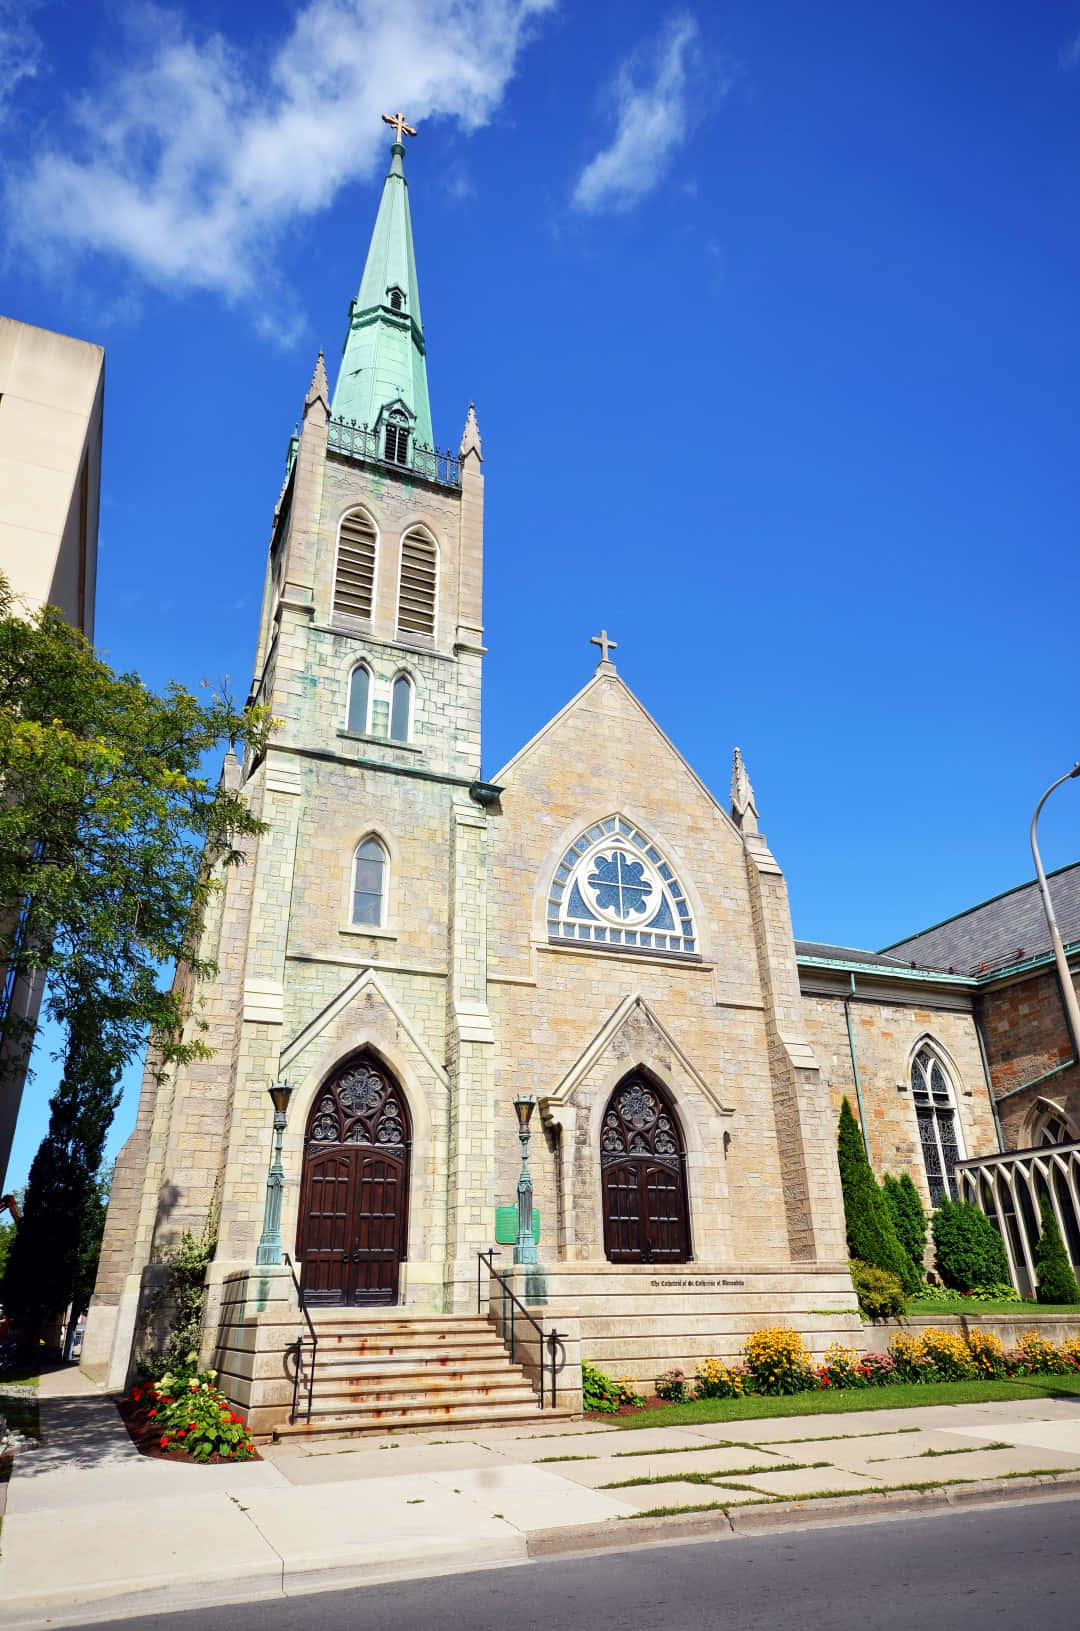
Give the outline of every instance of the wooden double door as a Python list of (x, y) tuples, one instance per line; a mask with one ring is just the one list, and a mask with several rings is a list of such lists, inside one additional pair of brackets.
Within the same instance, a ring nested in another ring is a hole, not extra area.
[(395, 1304), (399, 1296), (400, 1266), (406, 1254), (410, 1140), (407, 1110), (399, 1087), (379, 1061), (365, 1054), (349, 1062), (318, 1094), (306, 1130), (297, 1250), (301, 1263), (301, 1288), (305, 1303), (312, 1306), (369, 1306)]
[(611, 1097), (601, 1125), (601, 1167), (605, 1252), (612, 1263), (684, 1262), (691, 1256), (688, 1198), (683, 1140), (676, 1113), (658, 1084), (638, 1073), (621, 1082)]

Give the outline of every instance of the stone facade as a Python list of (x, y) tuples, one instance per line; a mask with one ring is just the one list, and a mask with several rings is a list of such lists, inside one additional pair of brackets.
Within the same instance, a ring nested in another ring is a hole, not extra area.
[[(604, 656), (589, 683), (488, 784), (481, 781), (483, 478), (479, 432), (471, 408), (457, 461), (399, 467), (367, 433), (334, 420), (320, 356), (271, 535), (252, 695), (281, 722), (262, 761), (225, 764), (267, 826), (239, 866), (224, 872), (201, 949), (219, 973), (190, 994), (213, 1057), (160, 1075), (149, 1061), (135, 1130), (118, 1163), (83, 1365), (118, 1386), (129, 1372), (138, 1311), (164, 1247), (218, 1219), (205, 1339), (237, 1404), (284, 1409), (283, 1343), (300, 1328), (290, 1271), (256, 1271), (271, 1133), (267, 1083), (287, 1077), (294, 1091), (284, 1141), (283, 1248), (300, 1274), (321, 1097), (357, 1057), (376, 1062), (400, 1095), (409, 1134), (400, 1155), (407, 1163), (396, 1299), (412, 1311), (454, 1312), (475, 1304), (478, 1254), (493, 1243), (496, 1207), (514, 1202), (520, 1159), (514, 1096), (538, 1100), (532, 1155), (542, 1270), (526, 1277), (531, 1295), (580, 1339), (586, 1358), (646, 1384), (667, 1365), (735, 1355), (748, 1330), (779, 1319), (800, 1325), (818, 1350), (837, 1337), (859, 1344), (835, 1151), (836, 1114), (842, 1095), (860, 1097), (875, 1167), (922, 1176), (908, 1081), (913, 1047), (929, 1035), (949, 1065), (966, 1153), (993, 1147), (993, 1127), (968, 997), (944, 980), (912, 988), (885, 972), (853, 998), (844, 970), (806, 966), (795, 949), (784, 877), (764, 838), (740, 756), (728, 806), (703, 784)], [(689, 1205), (684, 1250), (640, 1234), (627, 1261), (609, 1214), (620, 1159), (662, 1194), (664, 1172)], [(399, 608), (404, 536), (417, 527), (438, 549), (433, 634), (404, 633)], [(339, 610), (339, 528), (353, 511), (375, 539), (370, 617)], [(671, 1154), (649, 1169), (611, 1132), (612, 1105), (629, 1080), (656, 1099), (639, 1127), (663, 1123)], [(374, 839), (385, 862), (377, 922), (358, 913), (353, 892), (357, 846)], [(371, 680), (368, 729), (349, 728), (349, 677), (362, 661)], [(391, 690), (403, 674), (413, 688), (409, 730), (391, 732)], [(850, 1012), (862, 1077), (857, 1095), (846, 1021)], [(586, 852), (599, 856), (594, 877), (573, 870)]]

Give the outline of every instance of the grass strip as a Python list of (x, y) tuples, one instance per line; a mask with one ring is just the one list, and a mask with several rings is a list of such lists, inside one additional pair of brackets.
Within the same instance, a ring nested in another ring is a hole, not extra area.
[(713, 1484), (720, 1480), (749, 1476), (779, 1471), (808, 1470), (831, 1466), (828, 1461), (811, 1463), (786, 1463), (781, 1467), (774, 1465), (752, 1465), (726, 1470), (715, 1470), (711, 1472), (681, 1472), (675, 1469), (669, 1474), (620, 1480), (600, 1485), (600, 1489), (613, 1489), (637, 1487), (676, 1482), (699, 1484)]
[(900, 1383), (887, 1386), (829, 1392), (814, 1391), (779, 1397), (745, 1396), (737, 1399), (689, 1401), (613, 1419), (612, 1427), (617, 1431), (795, 1416), (813, 1416), (1023, 1399), (1074, 1397), (1080, 1393), (1080, 1376), (1048, 1376), (992, 1381), (964, 1381), (933, 1383)]
[(671, 1516), (680, 1514), (713, 1511), (726, 1511), (727, 1508), (723, 1502), (716, 1501), (694, 1505), (683, 1505), (665, 1506), (619, 1515), (619, 1521)]
[(929, 1297), (912, 1300), (907, 1304), (904, 1317), (928, 1314), (957, 1316), (961, 1315), (1000, 1314), (1019, 1317), (1063, 1314), (1073, 1318), (1080, 1318), (1080, 1306), (1073, 1304), (1036, 1304), (1018, 1297), (1013, 1300), (1000, 1299), (991, 1301), (968, 1299), (961, 1301)]
[(596, 1457), (574, 1454), (568, 1454), (534, 1458), (534, 1465), (582, 1461), (600, 1458)]

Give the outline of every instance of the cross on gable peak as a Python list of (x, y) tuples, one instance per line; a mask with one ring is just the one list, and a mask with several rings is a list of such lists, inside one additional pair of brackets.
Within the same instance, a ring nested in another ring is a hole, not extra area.
[(609, 638), (606, 629), (602, 629), (600, 635), (592, 637), (589, 642), (601, 648), (601, 663), (615, 667), (609, 657), (609, 650), (617, 649), (617, 642)]
[(416, 128), (408, 124), (403, 113), (399, 112), (392, 114), (385, 114), (381, 116), (383, 121), (394, 128), (396, 143), (403, 145), (403, 134), (414, 138), (417, 133)]

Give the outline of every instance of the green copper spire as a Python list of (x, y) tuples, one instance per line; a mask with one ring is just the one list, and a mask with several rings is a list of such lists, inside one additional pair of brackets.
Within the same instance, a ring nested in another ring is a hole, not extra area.
[[(418, 444), (433, 446), (424, 343), (404, 158), (403, 134), (415, 135), (401, 115), (383, 117), (396, 130), (389, 167), (358, 294), (354, 299), (331, 411), (333, 417), (367, 425), (380, 433), (380, 450), (396, 461), (407, 462), (405, 448)], [(399, 450), (393, 425), (409, 434)]]

